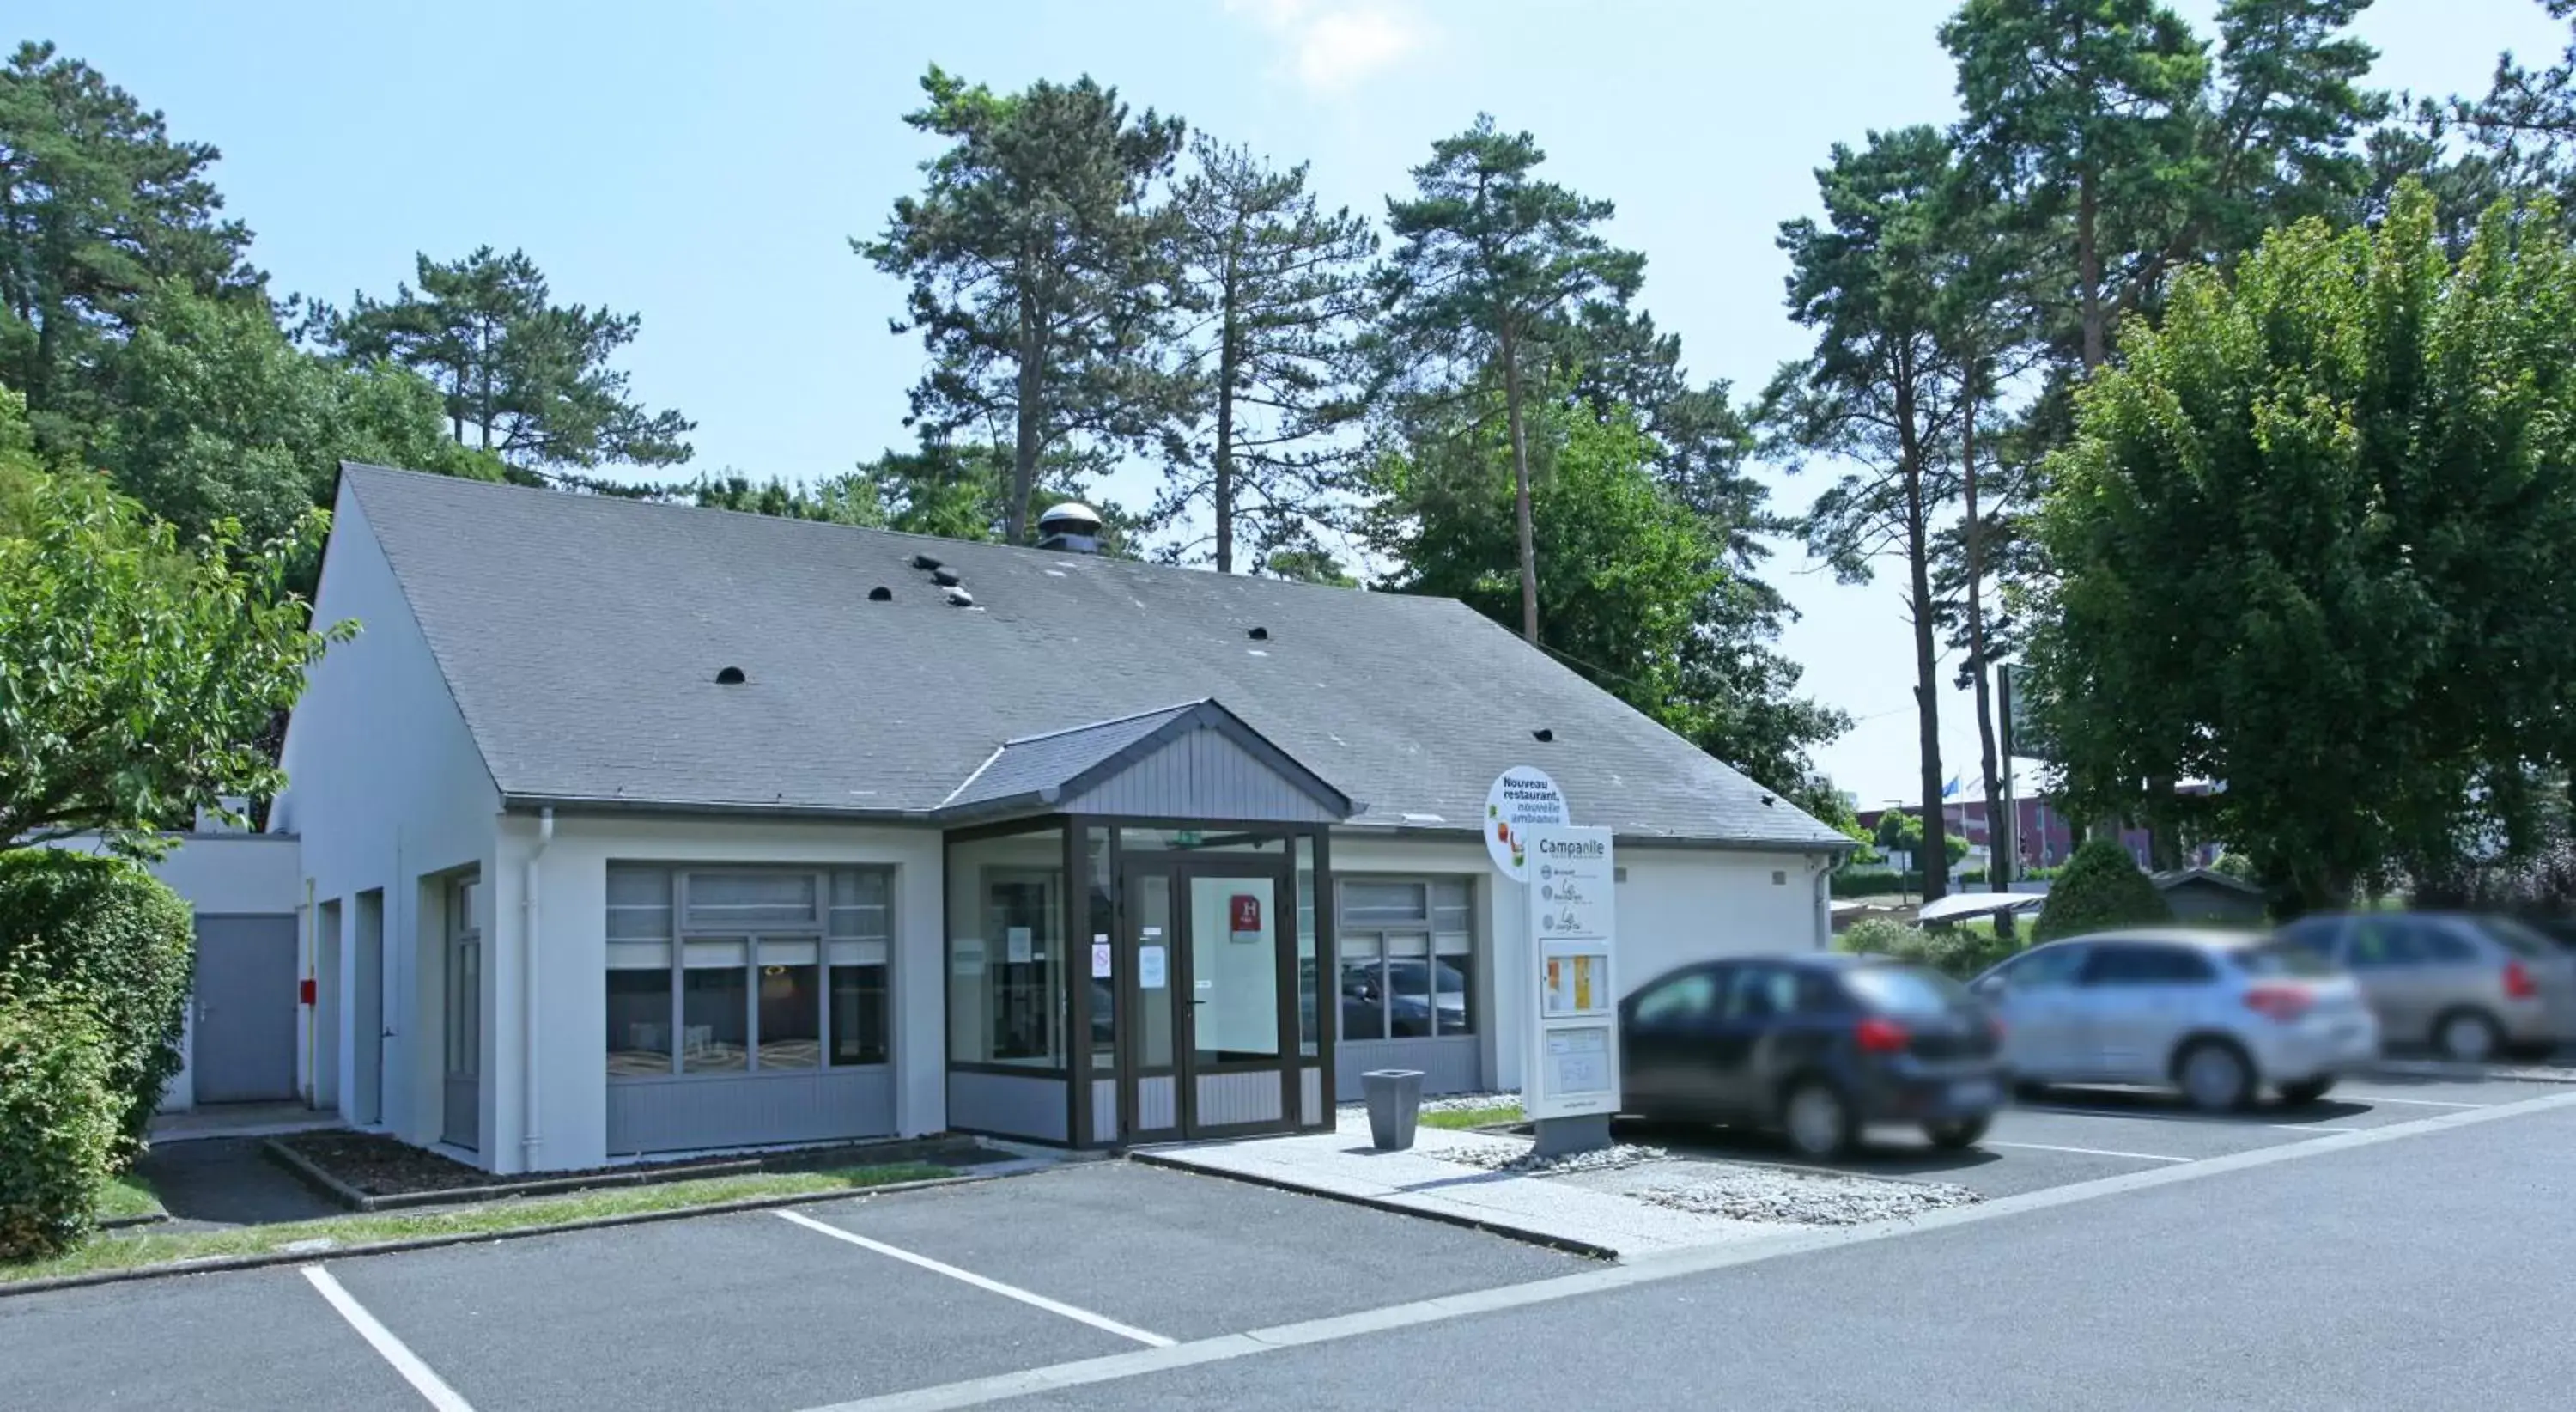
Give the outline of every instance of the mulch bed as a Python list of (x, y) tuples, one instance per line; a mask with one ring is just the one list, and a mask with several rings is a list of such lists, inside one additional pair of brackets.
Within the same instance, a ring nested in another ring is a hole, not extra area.
[(753, 1171), (784, 1171), (911, 1162), (964, 1167), (1008, 1159), (1008, 1155), (965, 1139), (943, 1138), (883, 1142), (777, 1152), (721, 1154), (676, 1160), (499, 1176), (383, 1134), (325, 1130), (288, 1134), (272, 1139), (355, 1191), (368, 1196), (404, 1196), (510, 1187), (534, 1182), (557, 1183), (591, 1177), (654, 1181)]

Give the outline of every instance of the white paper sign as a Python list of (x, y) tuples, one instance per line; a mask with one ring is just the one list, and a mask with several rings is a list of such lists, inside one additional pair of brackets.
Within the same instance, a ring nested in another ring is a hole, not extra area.
[(1497, 777), (1489, 788), (1484, 834), (1489, 853), (1497, 869), (1516, 882), (1527, 879), (1527, 829), (1568, 824), (1570, 817), (1562, 794), (1547, 773), (1532, 767), (1513, 767)]
[(1161, 945), (1139, 947), (1138, 960), (1138, 985), (1144, 989), (1163, 989), (1167, 987), (1166, 950)]
[(1031, 962), (1033, 953), (1031, 928), (1014, 926), (1006, 929), (1006, 956), (1009, 963), (1017, 964)]
[(952, 969), (958, 976), (978, 976), (984, 971), (985, 955), (984, 942), (980, 939), (958, 939), (951, 942)]
[(1111, 978), (1113, 949), (1105, 938), (1095, 938), (1091, 948), (1091, 976), (1095, 979)]

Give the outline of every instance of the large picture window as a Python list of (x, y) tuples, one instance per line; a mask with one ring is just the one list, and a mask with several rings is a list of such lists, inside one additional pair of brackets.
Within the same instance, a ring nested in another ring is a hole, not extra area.
[(1347, 878), (1341, 882), (1336, 918), (1340, 967), (1340, 1038), (1347, 1040), (1473, 1035), (1477, 1024), (1472, 882), (1462, 878), (1412, 880)]
[(888, 972), (890, 871), (878, 868), (798, 869), (695, 869), (612, 863), (607, 872), (607, 1073), (616, 1080), (716, 1074), (809, 1073), (825, 1065), (884, 1064), (889, 1056)]

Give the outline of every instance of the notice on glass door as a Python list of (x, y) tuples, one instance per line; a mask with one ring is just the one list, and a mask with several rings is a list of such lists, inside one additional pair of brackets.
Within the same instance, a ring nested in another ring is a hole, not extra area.
[(1091, 974), (1093, 979), (1109, 979), (1112, 975), (1112, 947), (1107, 937), (1095, 935), (1091, 948)]
[(1167, 988), (1166, 948), (1159, 945), (1139, 947), (1137, 970), (1138, 984), (1142, 989), (1157, 990)]

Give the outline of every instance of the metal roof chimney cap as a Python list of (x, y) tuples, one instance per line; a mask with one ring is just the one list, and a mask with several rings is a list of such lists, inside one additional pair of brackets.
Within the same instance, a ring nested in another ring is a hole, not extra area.
[(1043, 513), (1038, 520), (1039, 536), (1038, 547), (1087, 554), (1096, 553), (1103, 522), (1098, 513), (1080, 502), (1067, 501), (1056, 505)]

